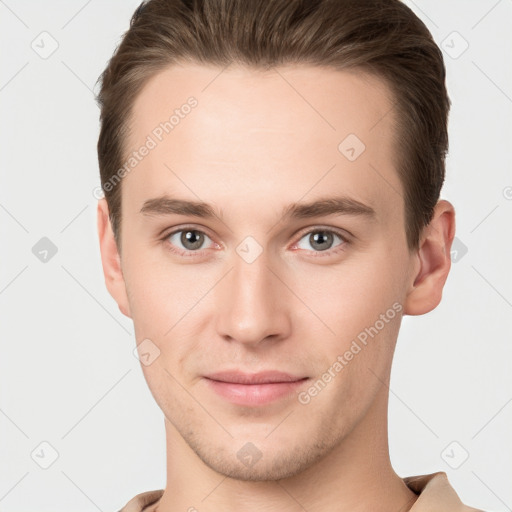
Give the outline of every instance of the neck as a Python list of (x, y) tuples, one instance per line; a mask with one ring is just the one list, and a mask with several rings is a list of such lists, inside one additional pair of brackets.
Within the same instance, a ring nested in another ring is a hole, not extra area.
[(387, 419), (388, 389), (381, 389), (369, 411), (347, 436), (343, 438), (334, 450), (299, 474), (281, 480), (256, 482), (235, 480), (215, 472), (201, 461), (166, 418), (165, 423), (167, 447), (167, 486), (154, 512), (174, 512), (178, 510), (197, 512), (233, 512), (243, 511), (288, 512), (341, 512), (386, 511), (405, 512), (410, 510), (417, 497), (393, 470), (389, 458)]

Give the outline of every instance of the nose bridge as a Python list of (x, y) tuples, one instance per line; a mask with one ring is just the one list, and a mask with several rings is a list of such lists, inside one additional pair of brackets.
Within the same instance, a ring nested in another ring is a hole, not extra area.
[(254, 261), (248, 262), (242, 257), (235, 259), (235, 263), (233, 271), (232, 282), (233, 287), (232, 291), (237, 297), (239, 302), (246, 303), (253, 308), (258, 308), (265, 303), (268, 304), (271, 297), (271, 273), (268, 265), (269, 263), (266, 256), (260, 254)]
[(283, 334), (284, 330), (288, 328), (283, 299), (279, 294), (283, 292), (283, 286), (270, 269), (270, 263), (266, 254), (260, 248), (259, 255), (255, 253), (256, 248), (249, 243), (248, 247), (241, 244), (233, 258), (233, 267), (227, 278), (219, 290), (218, 328), (221, 335), (248, 344), (256, 344), (271, 335), (278, 336)]

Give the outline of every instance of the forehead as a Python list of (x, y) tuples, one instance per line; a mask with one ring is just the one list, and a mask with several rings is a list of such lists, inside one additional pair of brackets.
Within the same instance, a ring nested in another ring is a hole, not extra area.
[(133, 105), (127, 148), (129, 153), (152, 141), (152, 149), (125, 178), (128, 188), (123, 183), (123, 196), (128, 204), (141, 206), (145, 199), (180, 189), (183, 196), (211, 194), (214, 200), (231, 200), (235, 194), (243, 194), (246, 200), (260, 201), (265, 197), (294, 202), (307, 193), (310, 200), (335, 188), (380, 210), (396, 208), (401, 195), (401, 186), (395, 168), (392, 142), (395, 129), (392, 97), (388, 88), (380, 79), (357, 70), (345, 71), (309, 66), (287, 66), (265, 71), (234, 65), (224, 68), (194, 64), (181, 64), (165, 69), (149, 79)]
[[(131, 123), (135, 136), (151, 132), (157, 122), (167, 119), (191, 97), (195, 97), (200, 105), (198, 110), (204, 115), (195, 115), (186, 124), (195, 123), (196, 128), (213, 129), (221, 136), (223, 132), (243, 127), (245, 132), (269, 131), (302, 133), (310, 136), (316, 132), (321, 138), (329, 132), (335, 141), (348, 132), (357, 133), (369, 143), (389, 127), (393, 119), (391, 108), (393, 101), (389, 90), (383, 81), (374, 76), (356, 69), (342, 71), (324, 67), (300, 66), (287, 66), (264, 71), (233, 64), (225, 68), (192, 64), (177, 64), (158, 73), (149, 79), (134, 102)], [(219, 119), (223, 121), (222, 127), (215, 122)], [(297, 125), (292, 124), (299, 120), (304, 122)]]

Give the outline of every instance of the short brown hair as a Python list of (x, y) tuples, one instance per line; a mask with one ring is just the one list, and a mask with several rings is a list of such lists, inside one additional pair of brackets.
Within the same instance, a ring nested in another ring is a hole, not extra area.
[(126, 151), (125, 146), (134, 100), (148, 80), (158, 72), (178, 62), (191, 62), (224, 66), (237, 62), (259, 70), (287, 64), (321, 65), (337, 69), (357, 68), (371, 73), (386, 82), (393, 94), (397, 128), (394, 137), (397, 154), (395, 163), (404, 190), (405, 228), (409, 250), (417, 249), (422, 228), (430, 222), (444, 181), (446, 153), (448, 149), (447, 121), (450, 104), (445, 84), (445, 69), (442, 54), (424, 23), (400, 0), (150, 0), (141, 3), (133, 15), (128, 29), (100, 77), (101, 85), (97, 100), (101, 110), (101, 126), (97, 149), (102, 187), (109, 207), (110, 217), (117, 244), (120, 249), (121, 186), (105, 187), (122, 165)]

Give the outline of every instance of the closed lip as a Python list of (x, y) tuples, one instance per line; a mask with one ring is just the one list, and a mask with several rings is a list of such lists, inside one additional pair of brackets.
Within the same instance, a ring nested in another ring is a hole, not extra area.
[(286, 382), (293, 382), (306, 379), (308, 377), (296, 376), (285, 372), (274, 370), (269, 370), (256, 373), (246, 373), (239, 371), (224, 371), (206, 375), (205, 378), (221, 382), (252, 385), (250, 384), (260, 384)]

